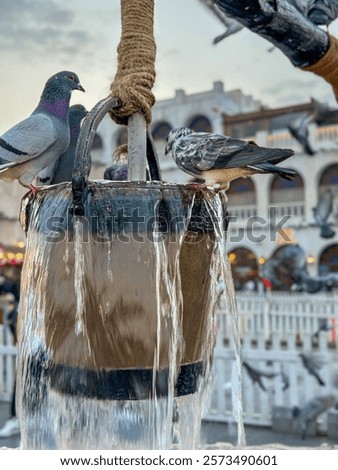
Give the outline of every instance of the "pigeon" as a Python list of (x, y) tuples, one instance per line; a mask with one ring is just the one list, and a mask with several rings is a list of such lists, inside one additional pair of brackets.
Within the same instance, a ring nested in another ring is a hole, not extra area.
[(236, 20), (227, 16), (218, 6), (214, 0), (200, 0), (206, 7), (210, 9), (213, 14), (221, 21), (226, 28), (226, 30), (223, 34), (218, 36), (212, 41), (215, 46), (217, 44), (227, 37), (236, 33), (244, 28), (242, 24)]
[(337, 119), (338, 113), (338, 109), (331, 107), (325, 103), (320, 102), (314, 98), (310, 98), (313, 106), (313, 111), (310, 116), (310, 122), (314, 122), (317, 126), (323, 125), (327, 123), (330, 123), (330, 119)]
[(56, 184), (72, 180), (72, 175), (74, 163), (76, 146), (80, 131), (82, 119), (89, 113), (83, 105), (78, 104), (70, 107), (69, 110), (70, 143), (67, 149), (56, 161), (40, 172), (38, 176), (38, 185), (49, 185)]
[(292, 417), (300, 421), (301, 427), (301, 432), (302, 440), (306, 438), (307, 431), (309, 424), (317, 419), (317, 417), (335, 405), (336, 400), (333, 395), (328, 395), (326, 396), (318, 396), (307, 402), (301, 407), (295, 406), (292, 409)]
[(331, 228), (329, 223), (327, 221), (333, 209), (333, 195), (331, 190), (327, 189), (320, 197), (316, 207), (312, 209), (314, 217), (316, 223), (320, 229), (320, 234), (321, 238), (325, 238), (326, 239), (331, 238), (335, 235), (335, 231)]
[(309, 131), (308, 126), (311, 119), (306, 113), (305, 115), (289, 124), (287, 127), (292, 136), (300, 143), (302, 147), (304, 152), (309, 155), (313, 156), (315, 153), (309, 142)]
[(38, 105), (31, 115), (11, 128), (0, 137), (0, 179), (11, 181), (17, 179), (21, 185), (32, 190), (34, 195), (36, 188), (32, 183), (41, 170), (49, 165), (54, 161), (67, 149), (70, 139), (70, 133), (68, 119), (68, 111), (71, 94), (73, 90), (84, 91), (76, 74), (69, 71), (62, 71), (50, 77), (46, 83)]
[(325, 319), (319, 321), (319, 326), (317, 330), (314, 334), (313, 332), (312, 338), (318, 340), (319, 338), (319, 334), (324, 331), (325, 332), (331, 331), (332, 329), (332, 325)]
[(266, 389), (262, 381), (263, 376), (264, 377), (268, 379), (272, 379), (281, 374), (279, 373), (271, 372), (267, 372), (261, 371), (250, 366), (247, 362), (243, 361), (243, 365), (246, 369), (254, 385), (256, 382), (264, 392)]
[[(119, 181), (127, 181), (128, 179), (128, 164), (126, 163), (123, 164), (119, 163), (115, 163), (106, 168), (104, 172), (104, 180)], [(146, 177), (147, 181), (150, 181), (149, 173), (147, 169), (146, 171)]]
[(296, 176), (296, 172), (290, 169), (278, 167), (274, 163), (279, 163), (295, 153), (290, 149), (266, 148), (258, 146), (255, 142), (236, 139), (219, 134), (202, 132), (195, 132), (188, 128), (179, 128), (171, 130), (167, 138), (167, 143), (164, 154), (171, 152), (177, 166), (185, 172), (199, 179), (205, 180), (205, 185), (218, 186), (222, 189), (228, 189), (230, 181), (240, 177), (247, 177), (254, 174), (263, 173), (270, 173), (277, 174), (287, 179)]
[(322, 379), (317, 371), (321, 366), (320, 365), (313, 357), (300, 353), (299, 356), (301, 359), (304, 367), (305, 367), (309, 374), (316, 378), (317, 381), (319, 385), (324, 386), (325, 386), (325, 382)]

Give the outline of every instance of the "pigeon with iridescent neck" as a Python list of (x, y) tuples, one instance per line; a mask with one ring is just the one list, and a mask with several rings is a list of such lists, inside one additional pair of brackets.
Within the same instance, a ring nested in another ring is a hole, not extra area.
[(46, 83), (38, 105), (31, 115), (26, 119), (17, 124), (6, 132), (0, 138), (0, 179), (13, 181), (17, 179), (21, 185), (31, 189), (34, 194), (36, 190), (32, 183), (41, 170), (55, 161), (68, 147), (70, 140), (70, 135), (68, 115), (69, 106), (72, 90), (84, 91), (76, 74), (68, 71), (62, 71), (50, 77)]
[(255, 142), (236, 139), (219, 134), (203, 132), (195, 132), (188, 128), (180, 128), (171, 130), (168, 136), (165, 151), (166, 155), (171, 151), (173, 158), (180, 169), (200, 180), (204, 180), (206, 185), (217, 187), (221, 189), (227, 189), (231, 181), (240, 177), (247, 177), (254, 174), (267, 173), (275, 174), (287, 179), (296, 176), (296, 172), (290, 169), (280, 167), (276, 165), (294, 154), (293, 150), (289, 149), (269, 148), (260, 147)]
[(70, 143), (66, 151), (54, 162), (39, 173), (37, 180), (37, 185), (51, 185), (69, 181), (72, 181), (72, 176), (74, 164), (76, 147), (81, 127), (81, 123), (83, 119), (88, 113), (88, 112), (84, 106), (80, 104), (76, 104), (69, 108)]

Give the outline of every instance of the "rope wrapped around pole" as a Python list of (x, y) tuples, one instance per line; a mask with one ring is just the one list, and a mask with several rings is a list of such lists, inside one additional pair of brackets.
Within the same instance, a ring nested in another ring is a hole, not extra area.
[(111, 110), (110, 115), (113, 120), (119, 124), (127, 124), (129, 117), (139, 112), (144, 114), (147, 125), (151, 123), (151, 108), (155, 102), (155, 98), (151, 90), (154, 84), (156, 75), (155, 70), (156, 46), (154, 39), (153, 27), (154, 7), (154, 0), (121, 0), (121, 19), (122, 29), (120, 42), (117, 49), (118, 55), (118, 67), (114, 80), (111, 85), (111, 95), (120, 98), (122, 105), (120, 108)]

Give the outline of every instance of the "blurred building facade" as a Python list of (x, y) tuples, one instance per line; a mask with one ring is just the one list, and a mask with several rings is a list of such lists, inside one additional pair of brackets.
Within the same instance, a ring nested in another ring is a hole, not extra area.
[[(222, 82), (215, 82), (211, 90), (188, 95), (182, 90), (177, 90), (173, 98), (159, 101), (154, 105), (151, 129), (159, 158), (163, 181), (182, 183), (191, 181), (191, 177), (178, 169), (170, 155), (164, 156), (165, 140), (171, 128), (187, 126), (197, 131), (217, 132), (239, 138), (253, 140), (261, 146), (295, 149), (295, 155), (282, 165), (296, 170), (298, 176), (291, 181), (269, 175), (256, 175), (251, 178), (235, 180), (228, 191), (228, 209), (231, 216), (228, 235), (228, 252), (237, 289), (256, 285), (260, 278), (262, 265), (278, 250), (290, 243), (297, 244), (302, 248), (308, 263), (309, 272), (313, 275), (338, 271), (338, 114), (320, 125), (309, 125), (309, 140), (316, 153), (312, 156), (306, 154), (300, 144), (292, 137), (287, 127), (290, 123), (313, 110), (313, 102), (275, 109), (268, 109), (260, 102), (238, 90), (225, 91)], [(114, 150), (127, 139), (127, 129), (112, 122), (109, 117), (105, 117), (98, 128), (92, 149), (92, 170), (89, 178), (102, 179), (105, 168), (112, 163)], [(0, 212), (0, 243), (11, 245), (22, 244), (25, 240), (18, 218), (21, 197), (26, 191), (17, 182), (0, 184), (2, 200)], [(332, 190), (334, 199), (333, 210), (329, 220), (337, 234), (330, 239), (322, 239), (311, 209), (316, 206), (320, 194), (328, 188)]]

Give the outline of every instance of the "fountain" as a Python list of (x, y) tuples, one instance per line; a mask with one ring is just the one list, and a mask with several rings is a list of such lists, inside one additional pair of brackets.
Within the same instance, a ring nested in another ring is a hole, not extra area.
[[(146, 153), (151, 181), (141, 180), (146, 166), (140, 154), (138, 169), (132, 139), (128, 148), (130, 181), (125, 182), (89, 181), (90, 151), (96, 129), (105, 114), (121, 108), (121, 101), (113, 96), (100, 101), (85, 118), (78, 141), (72, 182), (64, 183), (43, 188), (33, 197), (29, 194), (23, 198), (20, 219), (27, 236), (26, 255), (22, 273), (21, 299), (18, 332), (19, 342), (17, 396), (23, 449), (170, 449), (174, 438), (179, 448), (192, 449), (197, 447), (202, 416), (208, 401), (212, 380), (212, 360), (216, 328), (214, 315), (218, 301), (220, 276), (229, 276), (224, 244), (227, 222), (225, 194), (202, 186), (161, 183), (151, 139), (148, 133)], [(228, 292), (229, 306), (233, 312), (233, 291)], [(120, 5), (130, 7), (130, 0)], [(144, 5), (138, 0), (134, 0), (135, 5)]]

